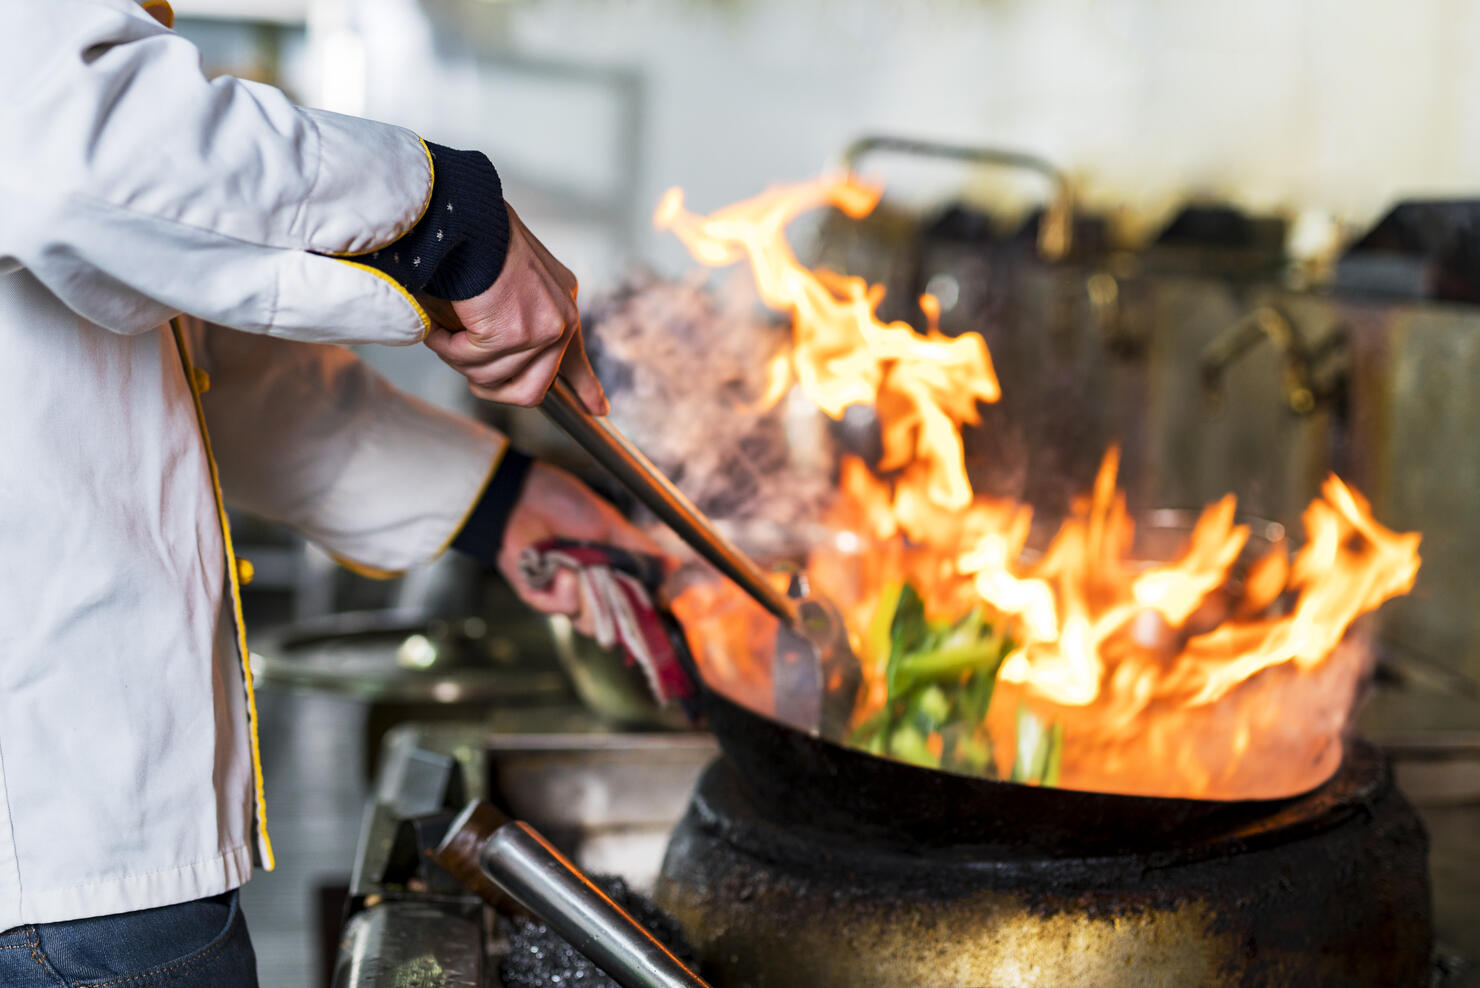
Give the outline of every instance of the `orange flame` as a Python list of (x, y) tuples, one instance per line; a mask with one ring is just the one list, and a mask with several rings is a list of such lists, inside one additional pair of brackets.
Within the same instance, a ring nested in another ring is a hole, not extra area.
[(671, 189), (659, 203), (654, 225), (675, 232), (699, 262), (716, 267), (748, 258), (761, 298), (772, 308), (793, 314), (794, 338), (791, 360), (797, 382), (826, 414), (839, 419), (849, 405), (864, 404), (878, 408), (884, 428), (882, 470), (918, 468), (931, 501), (947, 508), (966, 508), (973, 496), (965, 471), (960, 425), (978, 423), (977, 402), (996, 402), (1001, 393), (986, 345), (979, 336), (951, 338), (933, 330), (923, 336), (904, 322), (884, 324), (875, 314), (884, 292), (859, 278), (808, 270), (798, 263), (785, 237), (785, 225), (801, 211), (829, 204), (856, 218), (867, 215), (878, 202), (879, 190), (843, 178), (785, 187), (702, 218), (684, 210), (681, 190)]
[(754, 412), (764, 413), (775, 407), (786, 394), (792, 385), (791, 356), (789, 349), (780, 351), (768, 361), (766, 369), (766, 383), (762, 396), (750, 407)]
[[(763, 301), (793, 318), (793, 344), (770, 369), (765, 403), (774, 404), (794, 380), (823, 412), (837, 419), (850, 404), (870, 404), (881, 423), (884, 453), (875, 470), (845, 459), (833, 523), (863, 537), (861, 552), (821, 546), (807, 562), (813, 586), (840, 605), (866, 669), (859, 721), (883, 706), (891, 597), (905, 581), (918, 589), (930, 615), (950, 620), (980, 607), (1016, 644), (997, 671), (999, 687), (982, 728), (998, 741), (998, 759), (1011, 758), (1012, 712), (1019, 702), (1064, 725), (1063, 786), (1164, 795), (1247, 798), (1285, 795), (1315, 786), (1340, 762), (1340, 737), (1362, 669), (1361, 651), (1342, 642), (1356, 618), (1412, 588), (1419, 564), (1419, 535), (1394, 533), (1375, 522), (1366, 501), (1332, 475), (1305, 513), (1306, 542), (1291, 561), (1280, 543), (1246, 566), (1252, 535), (1230, 494), (1205, 508), (1175, 559), (1137, 559), (1136, 531), (1117, 483), (1119, 450), (1108, 450), (1089, 495), (1078, 500), (1041, 558), (1029, 559), (1030, 507), (974, 494), (966, 474), (961, 429), (979, 422), (977, 403), (997, 401), (1001, 392), (986, 344), (977, 334), (951, 338), (938, 331), (939, 304), (930, 295), (919, 299), (928, 330), (878, 320), (882, 286), (800, 265), (785, 238), (786, 224), (800, 212), (828, 204), (857, 219), (874, 209), (881, 192), (847, 177), (784, 187), (702, 217), (686, 211), (677, 188), (663, 196), (654, 224), (678, 235), (698, 261), (714, 267), (748, 260)], [(756, 631), (754, 610), (735, 606), (733, 596), (711, 588), (686, 594), (676, 606), (707, 669), (764, 708), (766, 637)]]

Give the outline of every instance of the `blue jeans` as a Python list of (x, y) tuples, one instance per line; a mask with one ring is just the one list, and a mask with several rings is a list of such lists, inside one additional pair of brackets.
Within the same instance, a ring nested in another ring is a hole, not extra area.
[(0, 986), (16, 988), (258, 988), (255, 957), (235, 890), (215, 897), (165, 907), (80, 920), (24, 926), (0, 932)]

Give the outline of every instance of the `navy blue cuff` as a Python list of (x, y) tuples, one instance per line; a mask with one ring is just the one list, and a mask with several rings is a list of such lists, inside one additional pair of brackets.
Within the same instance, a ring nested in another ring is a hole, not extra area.
[(531, 457), (511, 447), (505, 450), (503, 458), (481, 497), (470, 513), (462, 528), (452, 541), (451, 547), (477, 560), (487, 567), (495, 566), (510, 516), (522, 493), (526, 478), (534, 462)]
[(457, 150), (426, 142), (433, 161), (433, 187), (426, 213), (411, 230), (394, 242), (358, 260), (394, 278), (410, 292), (455, 301), (478, 296), (495, 282), (502, 269), (509, 245), (509, 219), (499, 176), (489, 159), (481, 152)]

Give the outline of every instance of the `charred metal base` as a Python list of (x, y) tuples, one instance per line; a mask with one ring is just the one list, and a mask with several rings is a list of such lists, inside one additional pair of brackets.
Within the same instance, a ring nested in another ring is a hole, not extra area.
[(706, 975), (725, 988), (957, 988), (1004, 985), (1251, 986), (1323, 985), (1424, 986), (1429, 980), (1432, 933), (1426, 834), (1375, 748), (1352, 744), (1338, 773), (1318, 790), (1272, 808), (1270, 814), (1140, 851), (1080, 856), (1058, 843), (1048, 852), (1027, 833), (1018, 848), (1003, 843), (925, 847), (864, 835), (868, 829), (774, 821), (745, 787), (745, 778), (723, 759), (710, 766), (669, 846), (658, 888), (659, 902), (679, 919), (700, 953)]

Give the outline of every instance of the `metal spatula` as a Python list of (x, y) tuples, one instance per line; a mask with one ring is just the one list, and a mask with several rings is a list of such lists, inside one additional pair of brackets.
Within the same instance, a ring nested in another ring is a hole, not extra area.
[(715, 526), (657, 467), (610, 422), (590, 415), (566, 383), (557, 378), (539, 408), (692, 548), (780, 621), (773, 661), (773, 685), (776, 719), (803, 730), (837, 740), (846, 733), (861, 678), (859, 663), (850, 646), (841, 616), (828, 600), (810, 594), (804, 577), (794, 577), (787, 592), (777, 589), (760, 567), (717, 530)]

